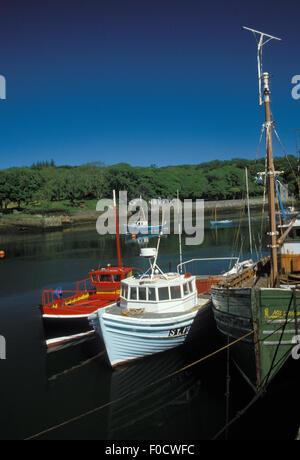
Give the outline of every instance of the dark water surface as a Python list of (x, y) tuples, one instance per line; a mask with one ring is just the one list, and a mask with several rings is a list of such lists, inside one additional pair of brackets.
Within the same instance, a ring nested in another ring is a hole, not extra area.
[[(113, 371), (109, 366), (99, 339), (91, 339), (56, 352), (47, 353), (44, 344), (43, 328), (39, 308), (42, 289), (59, 287), (72, 290), (74, 281), (86, 278), (89, 270), (105, 264), (117, 262), (114, 237), (100, 237), (93, 227), (39, 235), (1, 235), (1, 249), (6, 251), (7, 257), (0, 261), (0, 335), (5, 336), (7, 347), (7, 360), (0, 360), (0, 439), (23, 439), (98, 407), (105, 407), (92, 414), (42, 435), (39, 439), (156, 440), (211, 440), (226, 422), (226, 415), (230, 419), (250, 401), (253, 393), (231, 364), (230, 371), (229, 413), (226, 413), (226, 388), (227, 356), (224, 352), (155, 384), (156, 381), (219, 348), (221, 343), (213, 322), (207, 325), (206, 336), (186, 346), (123, 366)], [(299, 385), (299, 364), (295, 361), (290, 363), (274, 381), (267, 395), (231, 427), (228, 434), (229, 439), (294, 439), (299, 425), (299, 407), (292, 396)], [(233, 246), (240, 222), (235, 216), (232, 228), (212, 230), (206, 221), (205, 241), (201, 246), (184, 246), (184, 260), (208, 257), (225, 257), (239, 254), (244, 258), (250, 258), (247, 220), (242, 222), (235, 252)], [(121, 243), (123, 261), (127, 265), (147, 268), (147, 262), (139, 257), (140, 246), (156, 246), (157, 238), (142, 242), (126, 240), (123, 236)], [(178, 263), (178, 237), (174, 235), (162, 238), (158, 263), (164, 270), (175, 270)], [(228, 262), (194, 264), (193, 271), (201, 274), (220, 273), (228, 268)], [(260, 220), (254, 221), (255, 250), (259, 251)]]

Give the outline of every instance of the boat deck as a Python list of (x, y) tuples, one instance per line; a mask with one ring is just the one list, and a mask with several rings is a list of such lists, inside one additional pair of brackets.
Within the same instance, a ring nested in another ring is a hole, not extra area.
[(268, 288), (270, 285), (270, 277), (268, 276), (260, 276), (253, 280), (247, 280), (243, 283), (243, 287), (251, 287), (264, 288)]
[(72, 304), (61, 307), (56, 308), (52, 306), (50, 307), (44, 307), (43, 314), (56, 316), (59, 315), (72, 315), (89, 314), (100, 308), (106, 307), (114, 302), (113, 300), (109, 299), (102, 299), (98, 298), (91, 298), (74, 302)]
[(198, 296), (198, 302), (196, 306), (188, 310), (179, 312), (154, 313), (152, 312), (144, 312), (143, 309), (139, 309), (128, 311), (121, 310), (120, 306), (116, 304), (110, 307), (106, 307), (105, 313), (117, 316), (124, 317), (124, 316), (141, 318), (146, 316), (147, 319), (152, 319), (169, 318), (170, 316), (175, 317), (179, 317), (191, 313), (195, 311), (200, 310), (206, 306), (212, 301), (209, 295), (204, 295), (202, 296)]

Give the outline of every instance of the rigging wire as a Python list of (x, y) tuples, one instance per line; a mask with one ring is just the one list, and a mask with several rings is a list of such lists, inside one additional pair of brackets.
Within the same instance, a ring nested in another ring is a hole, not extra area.
[[(123, 400), (141, 391), (140, 389), (136, 389), (112, 401), (110, 401), (102, 405), (71, 418), (63, 422), (48, 428), (40, 432), (25, 438), (25, 440), (32, 440), (40, 437), (50, 432), (52, 432), (69, 424), (79, 420), (83, 418), (96, 413), (103, 409)], [(212, 357), (225, 350), (248, 337), (254, 333), (254, 329), (250, 331), (238, 339), (235, 340), (228, 345), (228, 344), (201, 358), (171, 373), (152, 382), (144, 387), (142, 390), (143, 391), (161, 382), (190, 368)]]

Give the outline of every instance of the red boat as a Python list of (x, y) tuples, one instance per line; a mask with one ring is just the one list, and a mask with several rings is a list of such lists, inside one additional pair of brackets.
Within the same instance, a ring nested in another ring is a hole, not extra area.
[(89, 274), (89, 278), (76, 282), (76, 288), (72, 291), (64, 291), (60, 288), (44, 290), (42, 294), (42, 302), (41, 307), (47, 348), (55, 347), (60, 344), (79, 339), (92, 334), (93, 330), (88, 320), (88, 316), (95, 311), (118, 301), (120, 297), (121, 282), (126, 278), (132, 276), (133, 270), (138, 270), (128, 267), (123, 267), (121, 260), (117, 212), (116, 201), (114, 192), (114, 202), (116, 217), (116, 225), (118, 264), (117, 268), (110, 265), (93, 270)]
[(42, 313), (47, 343), (48, 346), (57, 345), (57, 342), (64, 342), (70, 339), (81, 338), (83, 333), (91, 332), (91, 327), (88, 321), (88, 316), (98, 309), (109, 305), (119, 300), (121, 281), (128, 277), (132, 276), (132, 268), (107, 266), (106, 268), (99, 268), (89, 273), (89, 278), (76, 283), (76, 289), (73, 291), (65, 291), (58, 289), (44, 290), (42, 296)]

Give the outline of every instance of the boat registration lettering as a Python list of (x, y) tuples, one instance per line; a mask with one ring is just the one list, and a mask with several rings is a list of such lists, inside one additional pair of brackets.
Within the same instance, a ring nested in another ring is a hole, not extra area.
[(187, 335), (190, 329), (190, 326), (184, 326), (179, 328), (171, 329), (169, 333), (169, 337), (176, 337), (180, 336)]
[[(292, 311), (288, 312), (288, 314), (287, 315), (287, 311), (277, 310), (273, 310), (271, 313), (269, 308), (265, 308), (264, 313), (265, 319), (280, 319), (291, 318), (295, 318), (295, 313)], [(296, 316), (300, 316), (300, 312), (296, 312)]]

